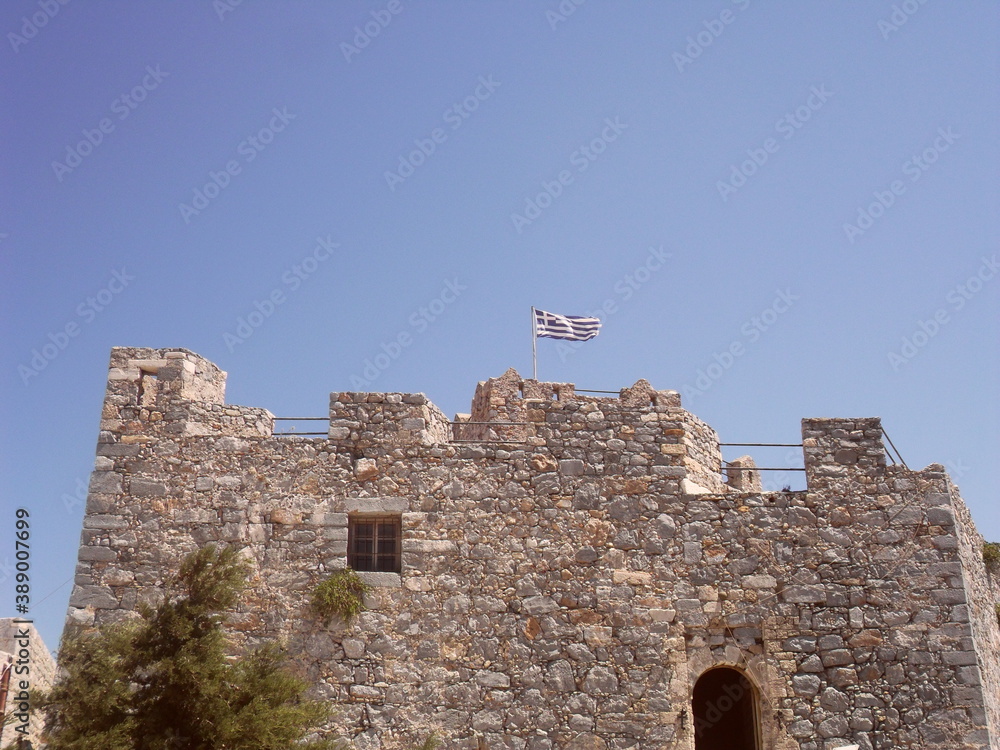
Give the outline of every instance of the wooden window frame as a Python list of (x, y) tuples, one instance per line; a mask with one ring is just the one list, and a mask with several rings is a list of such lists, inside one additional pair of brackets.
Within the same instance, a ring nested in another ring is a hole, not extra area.
[[(400, 515), (384, 514), (375, 515), (353, 514), (348, 517), (348, 566), (359, 572), (376, 572), (401, 573), (401, 549), (402, 527)], [(370, 527), (370, 532), (360, 533), (361, 527)], [(386, 527), (390, 527), (393, 533), (386, 533)]]

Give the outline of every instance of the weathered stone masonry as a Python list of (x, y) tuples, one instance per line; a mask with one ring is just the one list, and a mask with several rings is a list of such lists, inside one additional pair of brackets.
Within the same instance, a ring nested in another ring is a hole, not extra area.
[[(1000, 741), (1000, 636), (994, 604), (1000, 597), (982, 562), (980, 537), (955, 487), (937, 463), (919, 472), (886, 464), (879, 419), (805, 419), (802, 425), (807, 488), (804, 492), (761, 492), (758, 472), (742, 471), (724, 481), (717, 433), (681, 407), (679, 394), (639, 382), (613, 399), (578, 396), (571, 385), (524, 380), (513, 371), (478, 385), (471, 412), (452, 423), (420, 393), (332, 393), (328, 438), (275, 437), (269, 411), (224, 404), (225, 372), (187, 350), (114, 348), (68, 621), (87, 624), (113, 622), (160, 595), (163, 580), (194, 547), (211, 542), (240, 546), (255, 568), (250, 589), (231, 622), (247, 643), (283, 637), (320, 696), (332, 702), (334, 723), (361, 748), (394, 748), (436, 730), (450, 748), (694, 749), (692, 689), (705, 670), (727, 664), (746, 674), (754, 685), (762, 748), (817, 750), (857, 743), (863, 748), (983, 750)], [(324, 626), (307, 610), (310, 591), (327, 573), (346, 565), (349, 518), (358, 513), (399, 515), (402, 522), (402, 573), (364, 573), (377, 586), (368, 610), (352, 623)]]

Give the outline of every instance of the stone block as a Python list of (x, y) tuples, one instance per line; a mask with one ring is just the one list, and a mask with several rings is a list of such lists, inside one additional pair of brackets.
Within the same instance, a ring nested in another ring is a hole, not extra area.
[(138, 455), (141, 449), (141, 445), (125, 445), (118, 443), (111, 443), (109, 442), (98, 445), (97, 452), (98, 456), (119, 457), (128, 457)]
[(967, 600), (965, 589), (941, 589), (931, 591), (931, 596), (934, 601), (940, 604), (950, 605), (965, 604)]
[(356, 513), (363, 514), (392, 514), (401, 513), (409, 510), (409, 502), (407, 498), (399, 497), (373, 497), (371, 498), (345, 498), (344, 503), (346, 512), (350, 514)]
[(940, 655), (945, 664), (966, 666), (978, 664), (977, 654), (973, 651), (954, 651), (950, 652), (945, 652)]
[(118, 473), (107, 471), (94, 471), (91, 476), (89, 487), (88, 491), (92, 493), (109, 494), (117, 494), (122, 492), (122, 475)]
[(529, 463), (532, 468), (538, 472), (554, 472), (558, 467), (558, 462), (552, 456), (545, 454), (535, 454), (530, 458)]
[(936, 506), (928, 509), (926, 513), (927, 521), (929, 524), (947, 527), (953, 526), (955, 522), (954, 514), (951, 508), (946, 506)]
[(781, 593), (782, 600), (794, 603), (825, 603), (827, 599), (827, 592), (825, 588), (820, 586), (788, 586)]
[(323, 539), (331, 541), (342, 541), (346, 544), (349, 537), (349, 532), (348, 528), (345, 524), (344, 526), (329, 526), (323, 527), (322, 536)]
[(681, 480), (681, 489), (682, 493), (689, 495), (711, 494), (711, 491), (700, 485), (686, 478)]
[(793, 676), (791, 681), (793, 693), (798, 696), (811, 697), (818, 694), (822, 683), (819, 677), (811, 674), (798, 674)]
[(115, 515), (89, 514), (84, 517), (84, 528), (95, 529), (114, 529), (118, 530), (127, 528), (129, 525), (129, 520), (124, 517)]
[(115, 609), (120, 605), (109, 588), (102, 586), (90, 585), (74, 586), (70, 601), (70, 607), (92, 607), (96, 609)]
[(687, 448), (682, 444), (661, 444), (660, 449), (661, 454), (666, 455), (685, 455), (687, 452)]
[(367, 584), (373, 587), (380, 588), (402, 588), (402, 578), (400, 574), (389, 572), (363, 571), (358, 571), (358, 576)]
[(569, 476), (580, 476), (584, 474), (585, 469), (585, 465), (582, 460), (574, 459), (559, 460), (559, 473)]
[(248, 451), (250, 447), (250, 443), (246, 440), (231, 436), (220, 437), (216, 442), (216, 449), (226, 452), (241, 453)]
[(565, 660), (559, 660), (552, 663), (546, 671), (545, 678), (545, 685), (554, 691), (566, 693), (575, 691), (576, 687), (576, 681), (571, 664)]
[(355, 477), (360, 481), (367, 481), (375, 478), (379, 473), (377, 464), (373, 459), (361, 458), (356, 461), (354, 469)]
[(79, 551), (79, 560), (90, 562), (112, 562), (118, 560), (118, 552), (109, 547), (99, 546), (82, 546)]
[(668, 623), (673, 622), (676, 616), (676, 610), (672, 609), (658, 609), (650, 609), (648, 613), (652, 621), (658, 623)]
[(601, 737), (595, 734), (587, 732), (576, 735), (567, 746), (573, 748), (573, 750), (608, 750), (608, 743)]
[(313, 524), (322, 526), (345, 527), (348, 525), (348, 513), (336, 513), (320, 512), (315, 513), (310, 516), (309, 522)]
[(167, 487), (161, 482), (136, 478), (132, 477), (129, 483), (129, 493), (135, 497), (161, 497), (167, 495)]
[(560, 606), (552, 599), (545, 596), (533, 596), (522, 601), (522, 608), (524, 612), (530, 615), (536, 615), (548, 613), (557, 610)]
[(823, 664), (826, 668), (837, 666), (842, 666), (852, 664), (854, 660), (851, 651), (847, 649), (835, 649), (822, 654), (821, 657)]
[(624, 584), (636, 586), (649, 586), (652, 582), (652, 575), (647, 572), (624, 570), (614, 570), (612, 574), (612, 579), (615, 584)]
[(619, 682), (613, 669), (607, 666), (595, 666), (588, 671), (583, 681), (582, 687), (583, 691), (591, 695), (610, 695), (616, 693), (619, 687)]
[(302, 513), (282, 508), (274, 508), (268, 515), (268, 520), (271, 524), (284, 525), (292, 525), (301, 524), (303, 519)]
[(932, 538), (932, 542), (935, 547), (940, 550), (954, 550), (959, 548), (959, 543), (957, 537), (948, 533), (947, 535), (936, 536)]
[(818, 732), (821, 737), (827, 738), (847, 736), (849, 729), (848, 719), (845, 716), (837, 715), (824, 720), (818, 725)]
[(510, 687), (510, 679), (508, 675), (498, 672), (481, 671), (476, 674), (475, 679), (476, 683), (483, 687), (492, 688), (500, 688), (504, 689)]
[(344, 650), (346, 658), (353, 659), (361, 659), (365, 654), (366, 649), (363, 641), (356, 639), (344, 639), (341, 644)]

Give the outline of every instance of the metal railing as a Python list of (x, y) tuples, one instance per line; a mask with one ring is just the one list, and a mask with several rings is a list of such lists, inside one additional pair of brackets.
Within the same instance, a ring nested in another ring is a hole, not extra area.
[[(731, 466), (731, 462), (723, 460), (723, 464), (720, 468), (720, 472), (741, 471), (805, 471), (805, 467), (741, 467)], [(719, 443), (720, 447), (803, 447), (802, 443), (789, 444), (787, 443), (745, 443), (736, 442), (732, 443)]]
[[(449, 423), (452, 429), (453, 437), (450, 442), (457, 443), (482, 443), (523, 444), (527, 440), (527, 435), (519, 439), (506, 439), (495, 436), (487, 436), (472, 438), (459, 438), (463, 427), (472, 426), (527, 427), (530, 422), (496, 421), (454, 421)], [(730, 462), (724, 461), (719, 471), (806, 471), (801, 467), (732, 467)], [(803, 443), (720, 442), (719, 447), (803, 447)], [(886, 431), (882, 428), (882, 434), (888, 444), (885, 448), (885, 453), (893, 465), (899, 464), (908, 470), (908, 466)], [(311, 431), (303, 432), (297, 431), (293, 428), (287, 431), (273, 431), (272, 436), (294, 436), (311, 437), (328, 436), (328, 431)], [(274, 422), (305, 422), (320, 421), (329, 423), (329, 417), (274, 417)], [(608, 391), (577, 389), (578, 392), (602, 393), (619, 393), (616, 391)]]
[(895, 465), (896, 461), (892, 453), (894, 450), (900, 464), (906, 469), (909, 468), (899, 452), (883, 428), (882, 430), (882, 434), (886, 439), (892, 451), (888, 447), (885, 448), (885, 451), (892, 464)]
[[(881, 429), (882, 434), (888, 444), (883, 448), (892, 465), (900, 464), (905, 470), (909, 468), (899, 451), (885, 430)], [(719, 443), (720, 447), (803, 447), (802, 443), (789, 444), (785, 443)], [(724, 462), (723, 469), (727, 471), (745, 471), (749, 470), (764, 471), (805, 471), (805, 468), (787, 467), (782, 468), (762, 467), (728, 467), (729, 462)]]
[[(292, 430), (281, 432), (273, 431), (271, 436), (307, 436), (311, 437), (320, 436), (328, 436), (329, 431), (319, 432), (303, 432), (295, 431), (293, 426)], [(322, 421), (329, 422), (329, 417), (274, 417), (274, 422), (283, 421)]]

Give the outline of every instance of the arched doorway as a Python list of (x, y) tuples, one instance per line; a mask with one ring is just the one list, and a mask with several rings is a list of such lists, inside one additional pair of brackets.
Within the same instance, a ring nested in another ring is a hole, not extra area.
[(755, 688), (745, 675), (738, 670), (726, 667), (709, 669), (700, 677), (694, 686), (692, 704), (696, 750), (760, 750), (759, 741), (757, 698)]

